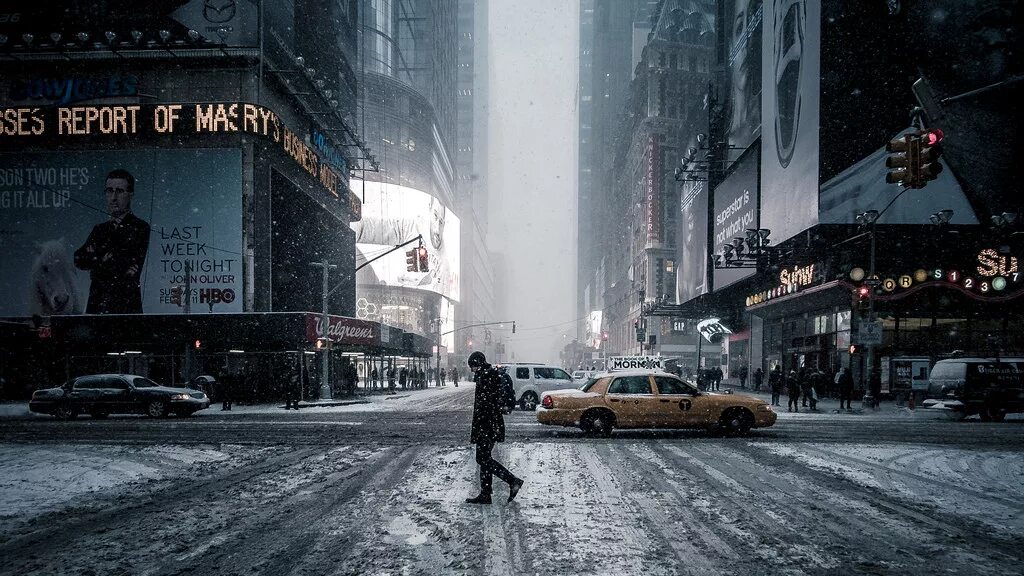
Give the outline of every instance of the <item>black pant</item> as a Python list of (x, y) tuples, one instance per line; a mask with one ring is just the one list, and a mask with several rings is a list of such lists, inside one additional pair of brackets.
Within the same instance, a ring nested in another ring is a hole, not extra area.
[(510, 485), (517, 478), (501, 464), (495, 460), (491, 455), (494, 445), (493, 441), (484, 443), (478, 443), (476, 447), (476, 461), (479, 466), (481, 493), (489, 496), (492, 492), (492, 474)]
[(773, 390), (772, 393), (772, 405), (779, 406), (780, 404), (780, 398), (781, 394), (778, 390)]
[(840, 402), (840, 409), (843, 409), (845, 403), (846, 409), (852, 409), (851, 402), (852, 390), (841, 389), (839, 394)]
[(794, 411), (798, 411), (799, 405), (799, 395), (790, 395), (789, 398), (788, 405), (789, 409)]

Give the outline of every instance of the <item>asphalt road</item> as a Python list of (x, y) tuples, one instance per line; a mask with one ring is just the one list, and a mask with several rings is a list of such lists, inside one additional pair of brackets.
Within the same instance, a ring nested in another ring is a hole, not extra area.
[[(315, 412), (274, 410), (246, 414), (244, 406), (229, 415), (212, 407), (189, 418), (170, 417), (156, 420), (140, 416), (113, 416), (102, 421), (83, 416), (68, 423), (40, 417), (0, 418), (0, 441), (27, 442), (136, 444), (224, 443), (254, 445), (406, 444), (419, 443), (459, 444), (467, 441), (470, 426), (473, 387), (464, 385), (448, 394), (428, 396), (418, 403), (412, 391), (400, 409), (363, 411), (357, 406)], [(880, 412), (782, 414), (775, 427), (753, 431), (749, 438), (793, 442), (873, 442), (925, 444), (962, 447), (1024, 450), (1024, 420), (990, 423), (977, 420), (951, 421), (942, 416), (894, 411), (889, 407)], [(578, 429), (549, 427), (538, 424), (533, 414), (517, 410), (506, 417), (508, 441), (587, 442), (615, 442), (627, 439), (678, 439), (707, 437), (704, 431), (616, 431), (610, 440), (586, 439)]]
[(0, 574), (540, 574), (692, 575), (715, 574), (1002, 574), (1019, 572), (1024, 539), (1023, 466), (1024, 424), (949, 421), (899, 413), (781, 415), (778, 425), (743, 438), (720, 438), (694, 431), (618, 431), (609, 439), (590, 439), (573, 430), (537, 426), (532, 414), (517, 412), (507, 418), (508, 438), (495, 455), (528, 483), (515, 503), (504, 503), (505, 487), (496, 481), (495, 505), (483, 507), (462, 503), (476, 491), (476, 464), (467, 443), (472, 387), (448, 393), (407, 399), (400, 409), (238, 413), (205, 412), (190, 418), (117, 417), (67, 422), (32, 417), (0, 419), (0, 441), (24, 446), (63, 447), (63, 455), (98, 444), (119, 451), (144, 451), (160, 445), (211, 446), (237, 455), (231, 461), (199, 466), (183, 474), (87, 495), (60, 508), (0, 522)]

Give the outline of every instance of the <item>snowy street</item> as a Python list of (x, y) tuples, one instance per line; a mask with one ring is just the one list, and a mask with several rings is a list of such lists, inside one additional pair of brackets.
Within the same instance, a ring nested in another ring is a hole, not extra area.
[(191, 419), (152, 420), (129, 417), (67, 423), (29, 416), (0, 417), (0, 498), (2, 574), (622, 574), (975, 574), (1016, 572), (1024, 542), (1024, 462), (1019, 421), (996, 424), (901, 417), (886, 409), (872, 414), (783, 414), (776, 426), (741, 439), (719, 438), (696, 432), (619, 432), (605, 441), (536, 425), (533, 414), (517, 412), (506, 418), (510, 440), (496, 449), (496, 457), (527, 482), (515, 503), (505, 504), (507, 488), (497, 481), (494, 505), (479, 507), (462, 502), (476, 492), (476, 463), (466, 439), (472, 386), (409, 393), (405, 398), (296, 413), (247, 406), (228, 416), (208, 410)]

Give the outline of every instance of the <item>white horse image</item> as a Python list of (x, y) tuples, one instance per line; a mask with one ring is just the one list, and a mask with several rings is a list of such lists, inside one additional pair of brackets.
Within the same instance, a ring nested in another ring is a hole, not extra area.
[(35, 244), (37, 249), (31, 270), (31, 281), (29, 298), (30, 304), (30, 314), (44, 316), (82, 314), (82, 308), (77, 289), (77, 273), (63, 237)]

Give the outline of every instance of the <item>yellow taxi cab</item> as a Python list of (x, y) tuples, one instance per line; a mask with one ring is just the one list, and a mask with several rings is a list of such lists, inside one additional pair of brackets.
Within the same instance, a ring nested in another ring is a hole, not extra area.
[(646, 370), (636, 370), (598, 374), (579, 389), (562, 390), (545, 393), (536, 417), (541, 424), (581, 428), (586, 433), (608, 437), (614, 428), (703, 428), (720, 431), (732, 435), (746, 434), (751, 428), (771, 427), (776, 421), (777, 415), (768, 403), (758, 398), (738, 394), (701, 392), (690, 384), (671, 374)]

